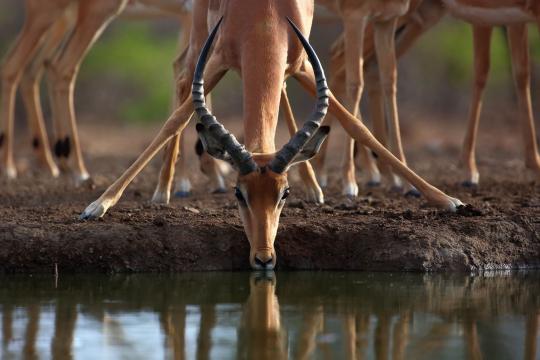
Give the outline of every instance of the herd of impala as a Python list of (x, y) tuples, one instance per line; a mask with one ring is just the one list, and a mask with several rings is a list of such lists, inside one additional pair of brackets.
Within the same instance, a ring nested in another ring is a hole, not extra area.
[[(2, 153), (0, 171), (13, 180), (17, 175), (13, 157), (14, 100), (19, 84), (29, 118), (33, 147), (41, 161), (54, 177), (67, 170), (81, 183), (89, 178), (78, 139), (74, 103), (74, 83), (83, 57), (108, 24), (123, 11), (176, 16), (183, 24), (186, 48), (174, 63), (176, 91), (173, 111), (155, 138), (131, 166), (95, 201), (82, 212), (81, 219), (97, 219), (118, 201), (126, 187), (157, 153), (164, 147), (163, 162), (152, 201), (159, 203), (168, 203), (177, 162), (180, 174), (179, 191), (190, 192), (182, 135), (193, 113), (198, 117), (197, 127), (206, 171), (222, 189), (223, 181), (216, 159), (228, 162), (238, 173), (235, 190), (240, 214), (251, 247), (250, 262), (255, 269), (272, 269), (276, 263), (274, 245), (280, 214), (289, 191), (287, 172), (297, 163), (310, 200), (321, 203), (325, 200), (321, 188), (326, 185), (325, 154), (331, 119), (337, 120), (347, 134), (342, 170), (342, 194), (355, 197), (359, 192), (354, 167), (354, 141), (358, 143), (359, 155), (372, 186), (380, 184), (382, 173), (394, 188), (407, 194), (422, 195), (434, 206), (453, 211), (464, 205), (428, 183), (407, 167), (401, 140), (396, 92), (397, 75), (396, 58), (408, 50), (420, 36), (440, 20), (446, 12), (471, 24), (474, 30), (475, 80), (463, 157), (466, 173), (465, 186), (478, 185), (479, 177), (474, 154), (483, 93), (489, 69), (490, 37), (494, 26), (505, 26), (507, 30), (524, 144), (526, 166), (539, 178), (540, 164), (530, 98), (530, 70), (527, 27), (530, 22), (540, 22), (540, 0), (195, 0), (26, 0), (26, 20), (19, 37), (1, 67), (0, 146)], [(206, 105), (205, 98), (230, 68), (242, 77), (244, 145), (228, 132)], [(332, 48), (329, 85), (316, 53), (308, 40), (315, 13), (315, 5), (323, 6), (340, 19), (344, 30)], [(294, 77), (305, 90), (315, 98), (315, 108), (301, 128), (297, 129), (285, 87), (285, 80)], [(43, 72), (47, 72), (54, 125), (54, 143), (50, 146), (45, 129), (39, 96), (39, 84)], [(279, 108), (285, 115), (291, 138), (281, 150), (274, 148)], [(362, 123), (359, 108), (364, 86), (364, 70), (375, 137)], [(312, 167), (308, 161), (317, 154)], [(54, 162), (51, 147), (58, 161)]]

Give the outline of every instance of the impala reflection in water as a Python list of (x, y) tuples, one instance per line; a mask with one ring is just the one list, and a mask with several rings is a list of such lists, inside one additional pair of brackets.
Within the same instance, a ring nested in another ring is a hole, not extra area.
[(218, 273), (169, 275), (67, 276), (59, 278), (57, 283), (50, 277), (9, 276), (1, 278), (0, 301), (2, 320), (0, 359), (39, 358), (72, 359), (196, 359), (350, 359), (354, 358), (395, 359), (453, 359), (458, 358), (483, 359), (538, 359), (540, 310), (540, 272), (483, 275), (479, 276), (457, 275), (381, 274), (357, 273)]

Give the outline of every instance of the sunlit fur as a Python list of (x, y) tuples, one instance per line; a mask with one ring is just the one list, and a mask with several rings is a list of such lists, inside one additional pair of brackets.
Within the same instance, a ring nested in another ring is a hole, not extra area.
[(258, 269), (263, 267), (255, 261), (257, 257), (262, 263), (266, 263), (271, 260), (271, 264), (267, 265), (265, 269), (272, 269), (276, 263), (276, 254), (274, 246), (280, 215), (284, 205), (283, 194), (288, 188), (287, 173), (279, 174), (273, 172), (264, 166), (273, 158), (275, 154), (253, 154), (255, 162), (259, 165), (259, 170), (244, 176), (239, 176), (237, 182), (237, 187), (241, 192), (245, 202), (239, 201), (239, 210), (246, 234), (250, 243), (250, 263), (253, 268)]

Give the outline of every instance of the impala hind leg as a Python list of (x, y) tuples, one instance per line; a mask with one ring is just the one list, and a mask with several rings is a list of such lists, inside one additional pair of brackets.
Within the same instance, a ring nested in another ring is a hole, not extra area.
[[(364, 86), (363, 65), (363, 55), (365, 32), (366, 26), (368, 21), (367, 17), (349, 16), (344, 18), (344, 34), (345, 56), (346, 85), (347, 107), (354, 116), (359, 115), (359, 108)], [(345, 143), (345, 150), (343, 162), (343, 194), (347, 196), (358, 196), (358, 186), (356, 180), (354, 158), (355, 153), (354, 148), (354, 139), (345, 134), (344, 145)], [(368, 150), (363, 146), (359, 146), (358, 149), (360, 158), (368, 175), (368, 183), (373, 185), (380, 184), (380, 174), (378, 169)]]
[[(458, 199), (450, 197), (443, 192), (427, 182), (410, 169), (398, 159), (380, 143), (376, 139), (362, 122), (350, 113), (330, 93), (330, 105), (329, 110), (338, 120), (349, 135), (375, 153), (382, 160), (391, 166), (395, 172), (416, 187), (429, 203), (435, 206), (451, 211), (455, 211), (464, 204)], [(303, 71), (295, 74), (294, 77), (299, 81), (303, 88), (315, 97), (315, 79), (311, 65), (305, 62)]]
[(51, 63), (51, 78), (53, 93), (52, 99), (55, 103), (53, 107), (53, 116), (57, 124), (57, 139), (55, 145), (55, 153), (59, 158), (64, 168), (72, 167), (75, 182), (79, 184), (87, 180), (90, 176), (85, 166), (78, 134), (74, 104), (74, 87), (79, 68), (84, 56), (111, 20), (122, 10), (127, 0), (108, 1), (104, 0), (88, 0), (79, 2), (79, 15), (74, 29), (65, 48), (58, 58)]
[(476, 146), (476, 142), (481, 113), (483, 95), (489, 73), (490, 65), (490, 46), (493, 27), (473, 26), (474, 60), (474, 78), (473, 93), (471, 101), (467, 131), (463, 145), (462, 158), (462, 162), (465, 169), (465, 179), (462, 184), (466, 187), (473, 187), (478, 185), (479, 181), (479, 173), (477, 168), (475, 152)]
[[(384, 22), (376, 22), (374, 25), (375, 47), (379, 69), (379, 74), (383, 94), (385, 115), (389, 125), (388, 131), (390, 136), (390, 148), (396, 157), (406, 164), (406, 160), (402, 145), (397, 102), (397, 63), (395, 49), (395, 38), (397, 19)], [(417, 196), (417, 190), (409, 184), (393, 174), (392, 179), (392, 187), (408, 194)]]
[(61, 15), (63, 11), (68, 5), (69, 1), (59, 2), (58, 4), (43, 6), (43, 3), (38, 0), (26, 2), (26, 9), (27, 13), (24, 25), (15, 45), (11, 50), (2, 66), (0, 70), (1, 90), (0, 119), (1, 123), (0, 134), (0, 150), (4, 150), (0, 165), (0, 169), (7, 177), (12, 179), (16, 177), (17, 173), (13, 156), (14, 130), (14, 111), (16, 91), (24, 70), (38, 50), (41, 42), (47, 31), (51, 26)]
[[(312, 167), (309, 161), (303, 161), (298, 164), (299, 173), (305, 188), (306, 193), (308, 200), (320, 204), (324, 204), (324, 195), (317, 181)], [(286, 90), (286, 85), (284, 84), (282, 91), (280, 105), (287, 123), (288, 130), (291, 137), (295, 135), (298, 130)]]
[(530, 89), (530, 64), (527, 24), (508, 26), (508, 36), (512, 59), (512, 65), (514, 80), (519, 106), (519, 113), (524, 146), (525, 160), (525, 166), (533, 172), (536, 181), (540, 180), (540, 158), (538, 150), (534, 120), (532, 109)]
[[(184, 102), (176, 109), (166, 122), (157, 135), (150, 144), (130, 167), (95, 201), (88, 206), (83, 212), (80, 217), (82, 219), (90, 219), (102, 217), (109, 208), (117, 203), (123, 192), (135, 177), (148, 163), (166, 143), (170, 141), (175, 135), (179, 135), (184, 130), (190, 119), (194, 110), (191, 96), (188, 96)], [(205, 90), (210, 92), (225, 72), (219, 70), (217, 62), (210, 59), (210, 63), (207, 66), (207, 73)], [(190, 79), (186, 79), (191, 83)]]

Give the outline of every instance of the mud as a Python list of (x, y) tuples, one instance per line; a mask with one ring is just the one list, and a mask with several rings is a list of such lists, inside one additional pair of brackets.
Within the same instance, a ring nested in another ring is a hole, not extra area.
[[(472, 206), (456, 214), (442, 212), (426, 206), (424, 199), (406, 198), (385, 188), (362, 188), (360, 197), (350, 200), (339, 195), (339, 157), (337, 153), (331, 161), (330, 182), (325, 205), (317, 206), (304, 202), (301, 186), (293, 174), (291, 196), (284, 209), (277, 238), (278, 269), (314, 269), (426, 271), (478, 271), (490, 269), (527, 268), (540, 267), (540, 187), (525, 177), (520, 154), (516, 143), (497, 141), (497, 133), (485, 137), (480, 156), (481, 186), (475, 190), (460, 186), (461, 172), (456, 165), (459, 154), (459, 143), (445, 140), (454, 137), (449, 129), (441, 133), (434, 130), (430, 135), (431, 142), (415, 141), (417, 137), (425, 140), (425, 131), (405, 138), (411, 166), (435, 185)], [(209, 194), (204, 178), (192, 160), (194, 192), (190, 199), (173, 199), (169, 206), (153, 206), (149, 202), (157, 176), (158, 164), (153, 162), (127, 190), (121, 200), (104, 218), (97, 221), (79, 221), (78, 216), (88, 203), (96, 199), (103, 191), (133, 160), (147, 142), (154, 129), (136, 129), (110, 125), (82, 126), (83, 142), (86, 147), (89, 168), (94, 175), (93, 184), (78, 188), (71, 184), (68, 176), (55, 180), (35, 173), (30, 162), (19, 161), (20, 179), (15, 182), (0, 181), (0, 271), (5, 272), (72, 272), (157, 272), (247, 269), (249, 248), (237, 212), (233, 193)]]

